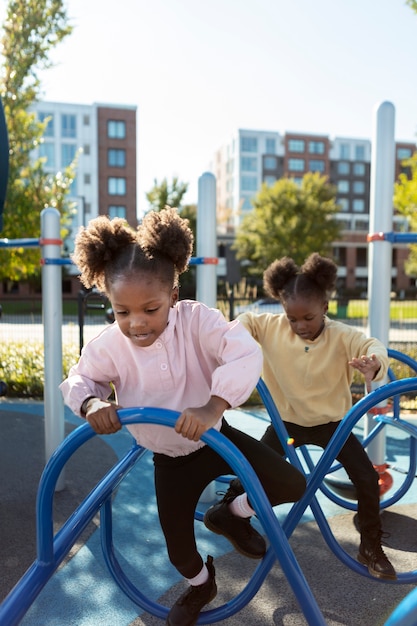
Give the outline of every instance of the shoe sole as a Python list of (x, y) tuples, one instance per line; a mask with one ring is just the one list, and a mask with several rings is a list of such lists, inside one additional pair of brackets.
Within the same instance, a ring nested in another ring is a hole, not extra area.
[[(206, 606), (216, 598), (218, 591), (216, 586), (210, 598), (204, 606)], [(188, 626), (195, 626), (201, 613), (201, 610), (199, 614), (197, 617), (192, 623), (188, 623)], [(171, 620), (170, 622), (169, 615), (168, 616), (166, 622), (165, 621), (166, 626), (173, 626)]]
[(233, 538), (228, 534), (218, 529), (210, 520), (206, 513), (203, 520), (206, 527), (211, 531), (218, 535), (223, 536), (228, 539), (235, 549), (238, 552), (244, 556), (256, 560), (260, 560), (265, 556), (266, 550), (261, 554), (257, 555), (247, 552), (240, 547)]
[(359, 553), (358, 552), (357, 559), (359, 562), (367, 567), (369, 574), (375, 578), (387, 580), (397, 580), (397, 576), (396, 575), (392, 575), (382, 574), (382, 573), (375, 570), (369, 565), (367, 559), (364, 557)]

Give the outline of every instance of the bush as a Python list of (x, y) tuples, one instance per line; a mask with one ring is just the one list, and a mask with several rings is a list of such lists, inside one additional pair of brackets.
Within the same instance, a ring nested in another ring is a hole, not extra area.
[[(7, 395), (9, 397), (43, 399), (44, 385), (44, 348), (43, 343), (37, 342), (15, 342), (13, 343), (4, 343), (0, 345), (0, 380), (6, 383), (8, 388)], [(69, 369), (78, 359), (79, 353), (77, 345), (63, 345), (63, 372), (64, 378), (67, 376)]]
[[(13, 342), (0, 344), (0, 380), (5, 382), (8, 387), (7, 397), (43, 399), (44, 385), (44, 350), (43, 343), (37, 342)], [(78, 344), (63, 344), (63, 375), (64, 379), (68, 374), (70, 367), (78, 361), (79, 355)], [(390, 366), (396, 379), (400, 379), (417, 376), (415, 372), (406, 365), (391, 358)], [(363, 395), (363, 381), (359, 373), (355, 370), (352, 390), (353, 402), (359, 400)], [(417, 346), (413, 343), (392, 345), (392, 348), (404, 353), (417, 361)], [(417, 406), (416, 393), (411, 393), (401, 399), (401, 407), (416, 410)], [(246, 403), (246, 406), (260, 405), (261, 401), (258, 392), (254, 390)]]

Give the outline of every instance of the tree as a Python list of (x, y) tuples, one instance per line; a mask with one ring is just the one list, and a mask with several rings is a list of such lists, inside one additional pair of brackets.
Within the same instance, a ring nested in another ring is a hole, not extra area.
[(330, 254), (331, 243), (340, 236), (340, 226), (334, 216), (339, 209), (336, 203), (336, 188), (327, 182), (327, 178), (317, 173), (308, 173), (303, 177), (301, 186), (291, 179), (284, 178), (277, 181), (271, 187), (264, 184), (253, 201), (254, 208), (252, 212), (244, 217), (238, 230), (233, 248), (238, 259), (248, 261), (248, 273), (255, 276), (261, 276), (266, 267), (277, 258), (289, 255), (300, 265), (311, 252), (318, 252), (322, 254)]
[(180, 207), (182, 199), (188, 188), (188, 183), (183, 183), (179, 181), (178, 177), (174, 177), (170, 186), (167, 179), (165, 177), (159, 185), (156, 179), (154, 179), (154, 186), (150, 191), (146, 193), (146, 197), (150, 205), (150, 210), (160, 211), (167, 205), (176, 208)]
[[(190, 298), (195, 299), (196, 295), (196, 273), (195, 268), (191, 266), (189, 270), (181, 275), (180, 280), (180, 298)], [(197, 216), (197, 204), (188, 204), (190, 205), (185, 205), (178, 210), (182, 218), (188, 219), (190, 227), (194, 236), (194, 248), (193, 255), (196, 256), (196, 238)]]
[[(74, 164), (54, 176), (45, 173), (43, 158), (33, 162), (31, 152), (41, 142), (47, 122), (40, 123), (30, 108), (40, 97), (40, 80), (38, 74), (40, 70), (50, 67), (49, 51), (72, 32), (72, 27), (67, 24), (67, 19), (62, 0), (9, 0), (2, 38), (2, 56), (0, 80), (0, 92), (4, 108), (9, 138), (9, 178), (4, 213), (4, 227), (1, 236), (11, 239), (40, 237), (40, 213), (47, 205), (59, 209), (62, 219), (62, 237), (66, 234), (65, 226), (69, 221), (72, 208), (68, 200), (70, 185), (75, 175)], [(15, 281), (26, 279), (40, 274), (39, 249), (0, 249), (0, 278)]]
[(414, 11), (417, 13), (417, 0), (406, 0), (406, 4), (408, 4), (412, 9)]
[[(394, 196), (393, 198), (394, 206), (400, 213), (408, 218), (411, 231), (417, 232), (417, 151), (411, 158), (406, 160), (402, 163), (405, 167), (409, 168), (408, 172), (400, 173), (398, 181), (394, 185)], [(408, 258), (405, 263), (405, 270), (408, 276), (417, 277), (417, 244), (410, 245), (410, 252)]]

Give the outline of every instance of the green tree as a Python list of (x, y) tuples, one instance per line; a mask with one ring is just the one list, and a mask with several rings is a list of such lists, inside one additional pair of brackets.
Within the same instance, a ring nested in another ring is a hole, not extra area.
[(183, 183), (179, 181), (178, 177), (174, 177), (170, 186), (166, 177), (159, 184), (155, 178), (154, 180), (154, 186), (150, 191), (146, 193), (146, 197), (150, 205), (150, 210), (160, 211), (167, 205), (175, 208), (179, 208), (182, 200), (188, 188), (188, 183)]
[[(180, 298), (196, 298), (196, 271), (194, 266), (191, 266), (188, 271), (181, 275), (180, 280)], [(188, 219), (190, 227), (194, 236), (194, 250), (193, 254), (195, 257), (196, 251), (196, 236), (197, 214), (197, 204), (189, 204), (179, 208), (179, 213), (182, 218)]]
[[(398, 181), (394, 185), (394, 198), (393, 196), (394, 207), (403, 215), (408, 218), (410, 228), (412, 232), (417, 232), (417, 152), (409, 159), (403, 161), (402, 165), (410, 169), (406, 172), (400, 173)], [(417, 277), (417, 243), (410, 245), (410, 252), (408, 258), (405, 263), (405, 270), (408, 276)]]
[(406, 0), (406, 4), (408, 4), (412, 9), (414, 11), (417, 13), (417, 0)]
[[(4, 213), (4, 224), (2, 236), (9, 239), (36, 238), (40, 236), (40, 213), (46, 206), (57, 207), (62, 217), (62, 236), (66, 235), (65, 225), (69, 223), (71, 208), (68, 199), (70, 185), (75, 175), (74, 164), (54, 176), (45, 173), (43, 159), (32, 162), (31, 151), (41, 143), (47, 121), (40, 123), (31, 109), (40, 96), (40, 86), (39, 71), (51, 66), (48, 57), (50, 50), (71, 33), (72, 27), (67, 24), (67, 17), (62, 0), (9, 0), (3, 26), (0, 79), (0, 92), (4, 108), (9, 138), (9, 178)], [(0, 278), (16, 281), (33, 277), (40, 274), (40, 249), (0, 249)]]
[(182, 218), (188, 219), (190, 228), (193, 232), (194, 236), (194, 248), (196, 244), (196, 237), (197, 215), (197, 204), (188, 204), (180, 208), (179, 213)]
[(311, 252), (329, 254), (331, 250), (331, 243), (339, 237), (341, 228), (334, 216), (339, 209), (336, 203), (336, 188), (327, 182), (327, 178), (317, 173), (309, 173), (304, 176), (300, 185), (288, 178), (279, 179), (273, 186), (264, 185), (253, 200), (254, 210), (244, 217), (237, 233), (234, 247), (238, 259), (249, 261), (247, 270), (250, 275), (261, 276), (265, 268), (275, 259), (285, 256), (291, 256), (300, 265)]

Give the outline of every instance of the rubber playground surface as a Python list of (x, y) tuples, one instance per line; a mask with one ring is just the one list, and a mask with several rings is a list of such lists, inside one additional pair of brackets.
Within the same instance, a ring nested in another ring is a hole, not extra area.
[[(0, 542), (0, 600), (4, 599), (36, 557), (35, 504), (37, 488), (44, 463), (43, 404), (0, 400), (1, 435), (0, 444), (1, 493)], [(89, 525), (68, 557), (45, 586), (22, 620), (22, 626), (127, 626), (159, 625), (165, 622), (145, 612), (128, 598), (117, 585), (108, 571), (102, 554), (98, 529), (99, 520), (95, 518)], [(384, 583), (356, 573), (339, 561), (326, 544), (308, 508), (290, 539), (290, 545), (328, 626), (382, 626), (400, 602), (416, 585)], [(113, 536), (119, 561), (134, 584), (151, 599), (169, 607), (184, 589), (184, 584), (176, 570), (169, 564), (157, 517), (153, 485), (152, 459), (149, 452), (135, 467), (120, 485), (113, 501)], [(65, 488), (54, 495), (54, 522), (57, 530), (97, 482), (131, 446), (131, 435), (124, 429), (115, 435), (94, 438), (82, 446), (67, 464), (65, 471)], [(221, 622), (228, 626), (302, 626), (309, 624), (276, 560), (259, 591), (243, 610)], [(417, 569), (417, 490), (415, 481), (402, 500), (382, 513), (383, 527), (391, 535), (385, 540), (384, 549), (399, 573)], [(196, 534), (201, 553), (214, 555), (218, 595), (209, 608), (222, 605), (242, 590), (258, 563), (237, 554), (227, 540), (208, 531), (201, 522), (196, 521)], [(338, 506), (319, 493), (318, 499), (338, 542), (355, 559), (359, 540), (354, 513)], [(408, 466), (406, 434), (388, 427), (387, 456), (394, 482), (401, 481)], [(258, 437), (267, 425), (263, 412), (229, 411), (226, 416), (231, 423)], [(66, 434), (83, 422), (66, 409)], [(282, 523), (290, 506), (282, 505), (274, 510)], [(216, 483), (217, 490), (225, 489), (223, 484)], [(212, 503), (201, 503), (202, 510)]]

